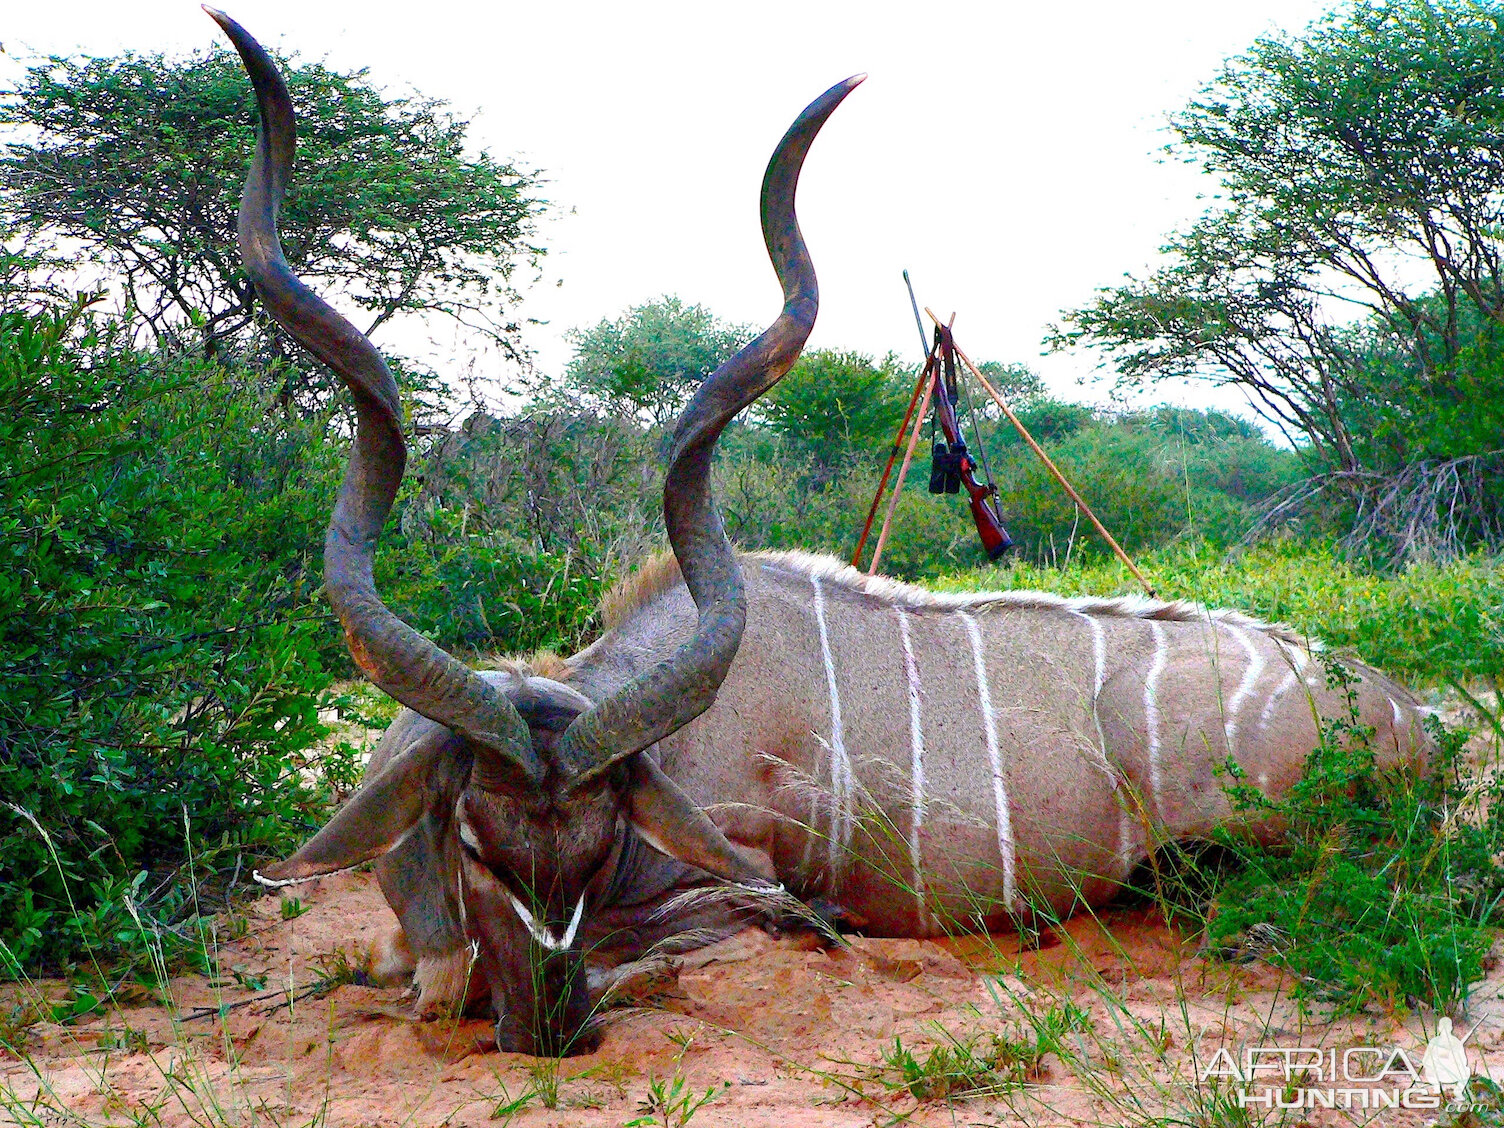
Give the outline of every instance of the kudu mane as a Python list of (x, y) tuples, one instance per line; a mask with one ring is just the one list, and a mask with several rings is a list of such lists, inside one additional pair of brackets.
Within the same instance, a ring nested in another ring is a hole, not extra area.
[[(912, 612), (956, 612), (1057, 611), (1104, 618), (1170, 622), (1215, 622), (1264, 634), (1278, 641), (1306, 649), (1320, 649), (1320, 644), (1285, 624), (1268, 622), (1235, 610), (1208, 607), (1192, 601), (1162, 601), (1139, 596), (1099, 597), (1068, 597), (1032, 590), (938, 592), (886, 577), (868, 575), (832, 556), (795, 550), (742, 553), (742, 561), (821, 580), (833, 591), (867, 599), (877, 606), (898, 608)], [(600, 603), (603, 631), (614, 630), (682, 584), (677, 560), (671, 552), (660, 552), (647, 559), (638, 569), (612, 587)], [(561, 679), (568, 669), (554, 656), (541, 654), (528, 661), (532, 672)]]

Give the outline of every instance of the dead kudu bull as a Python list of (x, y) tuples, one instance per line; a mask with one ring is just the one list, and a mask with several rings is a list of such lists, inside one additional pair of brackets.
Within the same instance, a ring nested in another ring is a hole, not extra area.
[[(256, 90), (262, 126), (240, 209), (239, 241), (247, 269), (269, 313), (348, 384), (360, 419), (346, 478), (327, 533), (324, 580), (355, 660), (372, 681), (408, 707), (382, 739), (359, 793), (296, 855), (258, 874), (267, 885), (293, 884), (375, 859), (381, 887), (401, 923), (382, 955), (385, 972), (415, 974), (421, 1011), (490, 1000), (502, 1049), (554, 1054), (594, 1045), (587, 957), (599, 967), (633, 960), (665, 941), (699, 942), (807, 899), (823, 898), (876, 934), (922, 937), (955, 928), (1004, 927), (1024, 913), (1105, 902), (1158, 841), (1199, 836), (1233, 818), (1219, 770), (1230, 757), (1263, 792), (1276, 796), (1296, 780), (1317, 738), (1316, 713), (1346, 709), (1299, 637), (1233, 612), (1137, 600), (1068, 600), (1032, 592), (941, 596), (800, 554), (733, 556), (713, 506), (708, 481), (711, 452), (724, 425), (788, 371), (817, 314), (817, 282), (793, 212), (797, 176), (813, 136), (859, 79), (841, 82), (807, 107), (776, 148), (762, 187), (762, 229), (786, 302), (774, 325), (706, 381), (678, 423), (663, 495), (672, 556), (650, 562), (607, 602), (605, 634), (579, 655), (482, 675), (399, 621), (381, 602), (372, 582), (372, 553), (404, 470), (397, 387), (371, 343), (292, 276), (280, 250), (275, 215), (292, 166), (295, 126), (287, 91), (268, 56), (235, 22), (215, 14), (241, 54)], [(1357, 708), (1389, 761), (1420, 755), (1426, 747), (1414, 698), (1375, 671), (1353, 666)]]

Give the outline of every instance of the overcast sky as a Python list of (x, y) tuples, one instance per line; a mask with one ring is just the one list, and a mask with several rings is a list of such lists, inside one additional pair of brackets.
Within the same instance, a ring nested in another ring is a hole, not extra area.
[[(828, 122), (806, 166), (799, 201), (801, 221), (820, 277), (823, 308), (811, 344), (917, 357), (920, 348), (900, 276), (910, 269), (922, 304), (957, 315), (957, 340), (976, 359), (1028, 362), (1072, 399), (1102, 394), (1074, 383), (1097, 363), (1093, 355), (1040, 356), (1045, 327), (1096, 290), (1149, 267), (1165, 234), (1197, 213), (1214, 185), (1182, 165), (1160, 162), (1167, 117), (1261, 33), (1302, 29), (1331, 4), (1313, 0), (1079, 2), (1074, 4), (936, 3), (536, 3), (517, 5), (430, 0), (397, 4), (275, 0), (222, 0), (226, 9), (264, 43), (345, 69), (366, 67), (377, 84), (445, 99), (471, 120), (474, 143), (543, 171), (555, 210), (540, 234), (549, 251), (543, 280), (529, 289), (522, 313), (545, 323), (527, 332), (542, 369), (557, 372), (569, 355), (562, 333), (668, 292), (705, 305), (726, 319), (762, 324), (776, 314), (780, 298), (756, 228), (756, 194), (770, 150), (799, 109), (833, 82), (858, 71), (871, 75)], [(190, 0), (73, 0), (65, 4), (10, 4), (0, 26), (6, 78), (29, 53), (187, 52), (223, 42), (217, 28)]]

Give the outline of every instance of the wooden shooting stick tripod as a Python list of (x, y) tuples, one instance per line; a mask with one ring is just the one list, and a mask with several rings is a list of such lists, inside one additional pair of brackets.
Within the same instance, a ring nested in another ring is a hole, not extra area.
[[(934, 399), (937, 419), (948, 443), (936, 442), (930, 492), (959, 492), (952, 485), (958, 478), (971, 497), (971, 510), (989, 558), (997, 560), (1012, 543), (1002, 525), (989, 469), (985, 486), (977, 483), (970, 471), (975, 467), (960, 436), (956, 407), (955, 361), (960, 361), (991, 399), (1151, 598), (1157, 595), (1153, 587), (980, 370), (955, 343), (951, 331), (955, 319), (943, 324), (929, 308), (925, 309), (935, 328), (932, 346), (926, 339), (907, 270), (903, 272), (921, 335), (928, 352), (857, 543), (851, 562), (857, 568), (900, 448), (905, 452), (868, 570), (872, 576), (877, 570), (923, 423)], [(936, 489), (940, 470), (947, 470), (947, 489)]]

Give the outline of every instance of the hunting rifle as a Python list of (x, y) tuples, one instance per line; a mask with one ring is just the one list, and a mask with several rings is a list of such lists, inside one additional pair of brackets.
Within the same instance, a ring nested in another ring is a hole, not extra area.
[(956, 354), (948, 326), (936, 327), (932, 355), (937, 354), (940, 363), (934, 366), (934, 418), (945, 439), (933, 442), (931, 475), (929, 489), (932, 494), (956, 494), (963, 485), (969, 496), (970, 509), (985, 551), (991, 560), (997, 560), (1013, 543), (1002, 523), (996, 500), (997, 486), (989, 480), (985, 486), (975, 478), (975, 466), (962, 435), (956, 411), (957, 393)]
[[(997, 560), (1013, 543), (1001, 521), (995, 484), (989, 479), (985, 486), (976, 480), (974, 463), (963, 440), (955, 407), (958, 389), (956, 363), (958, 353), (948, 327), (935, 330), (933, 346), (927, 338), (907, 270), (903, 272), (926, 357), (850, 562), (859, 568), (864, 548), (895, 463), (904, 446), (904, 435), (909, 434), (908, 449), (868, 573), (876, 570), (913, 449), (932, 398), (935, 402), (935, 419), (946, 440), (933, 442), (930, 488), (931, 493), (958, 493), (962, 484), (967, 488), (971, 511), (988, 559)], [(919, 418), (913, 418), (917, 404)]]

